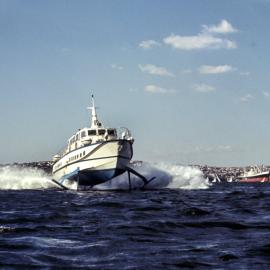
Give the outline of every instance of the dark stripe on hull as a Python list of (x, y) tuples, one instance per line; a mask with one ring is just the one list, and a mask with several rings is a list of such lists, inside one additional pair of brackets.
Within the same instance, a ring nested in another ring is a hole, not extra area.
[(121, 169), (110, 169), (106, 170), (88, 170), (78, 171), (78, 173), (73, 175), (72, 176), (67, 178), (67, 179), (78, 182), (78, 186), (93, 186), (106, 182), (119, 175), (125, 172), (125, 170)]

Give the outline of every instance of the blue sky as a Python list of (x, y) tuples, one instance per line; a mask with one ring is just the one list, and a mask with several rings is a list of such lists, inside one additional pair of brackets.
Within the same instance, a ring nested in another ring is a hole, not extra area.
[(270, 117), (269, 50), (270, 0), (198, 1), (193, 0), (143, 1), (32, 1), (0, 0), (0, 119), (1, 127), (0, 144), (1, 150), (0, 163), (22, 161), (49, 160), (77, 129), (89, 125), (89, 113), (86, 109), (90, 101), (90, 93), (94, 92), (101, 120), (109, 126), (128, 126), (135, 137), (134, 159), (153, 161), (166, 161), (185, 164), (233, 165), (270, 164), (269, 150), (270, 146)]

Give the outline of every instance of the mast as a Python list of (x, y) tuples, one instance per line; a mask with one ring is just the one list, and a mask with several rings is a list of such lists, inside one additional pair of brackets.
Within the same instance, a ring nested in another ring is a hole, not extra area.
[(91, 129), (96, 129), (102, 127), (102, 123), (98, 120), (96, 111), (97, 107), (95, 107), (95, 101), (93, 93), (91, 96), (92, 101), (92, 105), (91, 107), (87, 107), (87, 109), (91, 110)]

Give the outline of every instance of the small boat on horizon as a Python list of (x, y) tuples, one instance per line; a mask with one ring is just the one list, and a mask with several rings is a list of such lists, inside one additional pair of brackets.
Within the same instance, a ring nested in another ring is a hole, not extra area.
[(253, 166), (255, 167), (251, 167), (248, 171), (243, 171), (245, 172), (237, 177), (237, 182), (244, 183), (260, 183), (269, 182), (270, 171), (262, 168), (257, 167), (259, 166)]

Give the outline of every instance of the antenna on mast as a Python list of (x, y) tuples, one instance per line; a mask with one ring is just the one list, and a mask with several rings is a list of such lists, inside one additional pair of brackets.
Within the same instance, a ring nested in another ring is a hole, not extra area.
[(92, 106), (86, 108), (92, 111), (91, 115), (92, 119), (91, 124), (91, 128), (95, 129), (98, 128), (102, 127), (102, 123), (98, 121), (97, 116), (97, 115), (96, 111), (97, 107), (95, 107), (95, 101), (93, 93), (91, 96), (92, 102)]

